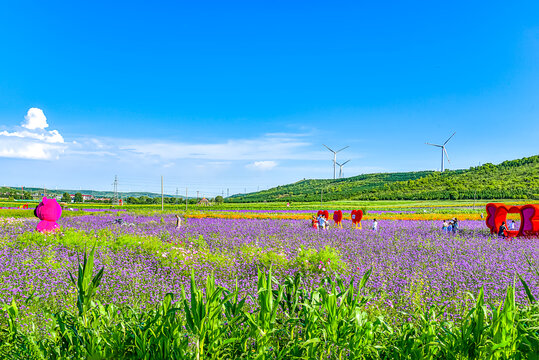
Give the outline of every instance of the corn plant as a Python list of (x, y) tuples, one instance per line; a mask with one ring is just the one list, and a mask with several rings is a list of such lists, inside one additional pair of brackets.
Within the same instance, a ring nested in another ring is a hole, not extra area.
[[(370, 315), (367, 308), (370, 297), (362, 294), (371, 272), (366, 272), (355, 287), (353, 282), (345, 283), (338, 275), (328, 276), (317, 288), (307, 291), (300, 273), (286, 278), (280, 283), (273, 277), (271, 269), (258, 271), (257, 295), (251, 308), (240, 294), (238, 285), (231, 291), (215, 285), (214, 275), (208, 276), (202, 289), (195, 280), (195, 273), (191, 273), (189, 297), (184, 288), (179, 302), (174, 303), (174, 296), (168, 293), (156, 308), (143, 311), (129, 307), (118, 307), (113, 304), (104, 305), (93, 298), (103, 275), (103, 268), (93, 276), (95, 250), (91, 250), (79, 267), (77, 277), (69, 275), (78, 292), (76, 302), (78, 311), (75, 315), (66, 310), (51, 314), (52, 323), (46, 335), (34, 330), (23, 332), (18, 324), (20, 308), (15, 301), (2, 307), (6, 325), (0, 325), (0, 359), (7, 359), (215, 359), (377, 359), (539, 359), (539, 305), (524, 280), (519, 278), (528, 296), (529, 306), (518, 307), (515, 301), (515, 285), (507, 289), (505, 299), (497, 306), (485, 305), (483, 288), (474, 300), (474, 305), (459, 323), (441, 320), (442, 308), (433, 308), (408, 314), (413, 320), (400, 325), (389, 326), (383, 318)], [(27, 302), (41, 300), (29, 298)]]

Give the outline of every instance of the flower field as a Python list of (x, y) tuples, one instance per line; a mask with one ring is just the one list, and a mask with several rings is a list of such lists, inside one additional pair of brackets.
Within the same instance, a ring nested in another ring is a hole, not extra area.
[[(478, 306), (474, 297), (484, 291), (484, 302), (496, 305), (507, 299), (507, 288), (514, 288), (514, 302), (517, 307), (527, 307), (531, 295), (539, 297), (539, 274), (533, 266), (539, 263), (539, 239), (517, 239), (509, 241), (490, 236), (480, 220), (461, 220), (458, 234), (442, 233), (439, 220), (408, 219), (402, 220), (390, 217), (416, 215), (404, 212), (370, 213), (379, 220), (378, 231), (370, 230), (370, 219), (363, 220), (363, 230), (355, 230), (350, 221), (345, 221), (342, 229), (334, 227), (324, 231), (312, 229), (307, 220), (313, 213), (306, 213), (266, 212), (222, 212), (187, 213), (182, 228), (176, 229), (173, 215), (146, 215), (123, 212), (115, 214), (69, 216), (60, 220), (61, 232), (53, 235), (44, 235), (34, 232), (37, 220), (25, 218), (0, 221), (0, 304), (6, 304), (0, 323), (0, 329), (10, 327), (9, 304), (17, 304), (17, 325), (20, 333), (50, 334), (59, 320), (52, 315), (64, 310), (74, 314), (81, 311), (77, 304), (77, 289), (70, 280), (69, 272), (76, 278), (77, 269), (85, 251), (95, 247), (95, 270), (104, 268), (103, 275), (92, 299), (103, 306), (114, 305), (119, 311), (152, 312), (161, 307), (168, 294), (172, 294), (172, 304), (182, 298), (182, 288), (186, 291), (185, 299), (191, 301), (196, 297), (195, 284), (201, 285), (214, 274), (214, 287), (237, 292), (238, 298), (244, 298), (243, 309), (255, 315), (260, 307), (261, 279), (271, 270), (273, 277), (269, 285), (278, 301), (277, 286), (301, 275), (301, 290), (310, 295), (324, 288), (331, 292), (331, 281), (339, 293), (350, 284), (352, 293), (359, 291), (364, 300), (360, 308), (367, 318), (382, 319), (386, 327), (402, 327), (409, 323), (418, 323), (419, 315), (435, 311), (437, 324), (447, 321), (458, 324), (468, 321), (470, 310)], [(184, 347), (195, 353), (201, 350), (191, 337)], [(248, 347), (259, 355), (260, 343)], [(278, 318), (287, 315), (283, 306), (278, 312)], [(185, 336), (193, 336), (185, 323)], [(351, 348), (340, 344), (347, 355)], [(338, 351), (324, 348), (332, 355)], [(519, 275), (529, 288), (523, 287)], [(279, 344), (273, 343), (272, 348), (279, 349)], [(247, 314), (244, 323), (251, 323)], [(191, 273), (195, 280), (191, 286)]]

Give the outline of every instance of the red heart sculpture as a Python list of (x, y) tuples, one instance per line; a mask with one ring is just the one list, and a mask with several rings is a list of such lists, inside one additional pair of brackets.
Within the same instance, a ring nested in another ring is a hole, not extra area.
[(503, 222), (507, 220), (507, 214), (514, 213), (519, 213), (521, 220), (519, 231), (507, 231), (507, 236), (511, 237), (518, 236), (524, 236), (528, 237), (533, 236), (539, 236), (539, 205), (510, 206), (500, 203), (490, 203), (486, 205), (487, 217), (486, 224), (492, 233), (497, 233), (499, 228)]
[(362, 218), (363, 214), (363, 211), (361, 210), (352, 210), (351, 215), (352, 222), (355, 224), (360, 222)]
[(335, 222), (336, 223), (340, 223), (342, 221), (343, 215), (341, 210), (338, 210), (333, 213), (333, 219)]
[(329, 219), (329, 211), (327, 210), (319, 210), (317, 213), (317, 217), (321, 215), (325, 217), (327, 219)]
[[(507, 214), (511, 213), (514, 214), (520, 214), (521, 212), (521, 207), (519, 206), (513, 206), (507, 207), (509, 206), (502, 205), (497, 208), (495, 214), (495, 221), (494, 221), (496, 230), (497, 229), (499, 229), (502, 224), (502, 223), (507, 221)], [(518, 235), (519, 231), (509, 231), (509, 230), (506, 232), (508, 237), (514, 237)]]

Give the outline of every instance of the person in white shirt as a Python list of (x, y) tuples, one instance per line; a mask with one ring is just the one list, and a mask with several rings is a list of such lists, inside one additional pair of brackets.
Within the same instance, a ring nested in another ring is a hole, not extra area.
[(510, 225), (510, 230), (515, 230), (516, 228), (516, 224), (514, 220), (513, 219)]
[(372, 225), (372, 229), (373, 231), (377, 231), (377, 226), (378, 224), (376, 219), (374, 219)]

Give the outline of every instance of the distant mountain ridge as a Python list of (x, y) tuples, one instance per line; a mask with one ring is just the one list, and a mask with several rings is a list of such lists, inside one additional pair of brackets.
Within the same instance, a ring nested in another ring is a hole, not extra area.
[[(115, 195), (113, 191), (86, 190), (60, 189), (46, 189), (47, 194), (61, 195), (65, 193), (73, 194), (80, 193), (86, 195), (90, 195), (96, 198), (111, 198)], [(124, 199), (130, 197), (140, 197), (145, 196), (151, 198), (156, 198), (161, 197), (161, 193), (143, 192), (118, 192), (118, 197)], [(28, 187), (24, 187), (24, 191), (35, 193), (43, 194), (44, 190), (43, 188)], [(185, 199), (185, 196), (176, 196), (164, 194), (164, 197), (169, 198), (180, 198)], [(17, 190), (20, 192), (21, 188), (19, 187), (4, 187), (7, 188)]]
[(327, 179), (302, 180), (295, 183), (281, 186), (258, 192), (231, 196), (227, 201), (234, 202), (287, 201), (320, 201), (321, 197), (325, 200), (419, 200), (452, 199), (505, 199), (509, 198), (528, 199), (539, 199), (539, 155), (519, 159), (506, 161), (496, 165), (489, 163), (468, 169), (458, 170), (448, 170), (443, 173), (431, 171), (368, 174), (334, 180)]

